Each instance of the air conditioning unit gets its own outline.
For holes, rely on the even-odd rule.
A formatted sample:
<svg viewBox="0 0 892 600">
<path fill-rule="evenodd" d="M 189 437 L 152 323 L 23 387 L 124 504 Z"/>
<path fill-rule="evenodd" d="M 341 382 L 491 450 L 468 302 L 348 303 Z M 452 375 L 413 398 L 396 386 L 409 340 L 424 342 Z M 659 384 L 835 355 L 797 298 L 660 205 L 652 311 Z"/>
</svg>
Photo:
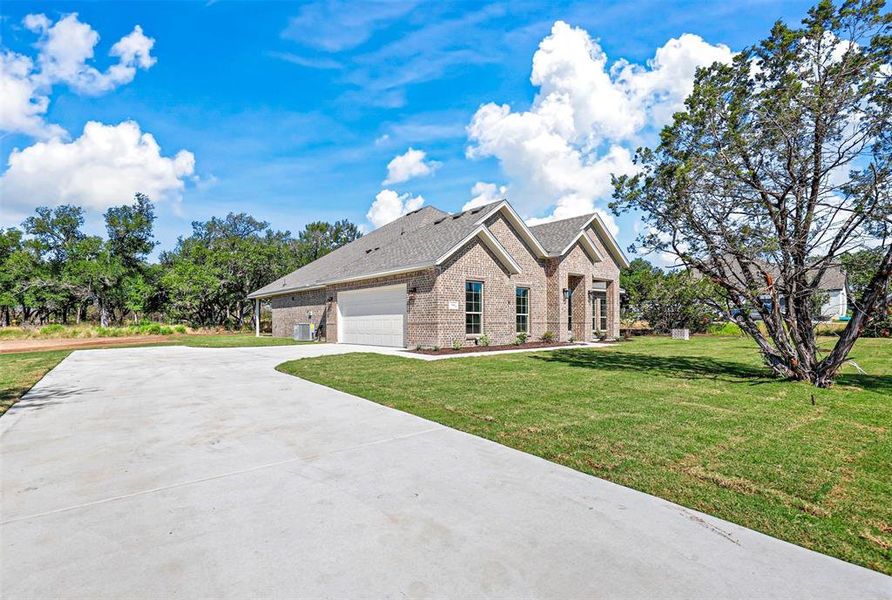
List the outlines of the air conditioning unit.
<svg viewBox="0 0 892 600">
<path fill-rule="evenodd" d="M 311 323 L 299 323 L 294 326 L 293 334 L 293 338 L 298 341 L 313 341 L 315 336 L 315 325 Z"/>
</svg>

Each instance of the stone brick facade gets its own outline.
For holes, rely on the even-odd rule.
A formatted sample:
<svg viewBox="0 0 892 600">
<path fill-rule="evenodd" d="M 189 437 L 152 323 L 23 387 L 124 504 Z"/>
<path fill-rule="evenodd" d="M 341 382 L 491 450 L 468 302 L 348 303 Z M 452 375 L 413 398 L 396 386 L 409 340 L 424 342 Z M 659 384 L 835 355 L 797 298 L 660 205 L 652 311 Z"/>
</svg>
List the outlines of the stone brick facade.
<svg viewBox="0 0 892 600">
<path fill-rule="evenodd" d="M 560 340 L 592 340 L 593 303 L 589 295 L 594 280 L 607 282 L 608 337 L 616 337 L 619 332 L 619 269 L 591 227 L 587 233 L 604 260 L 595 263 L 578 243 L 561 257 L 539 258 L 501 213 L 495 213 L 484 224 L 521 267 L 521 273 L 512 274 L 485 244 L 475 237 L 441 265 L 411 273 L 337 284 L 314 290 L 286 294 L 271 298 L 273 313 L 273 336 L 290 337 L 297 322 L 315 323 L 320 339 L 337 342 L 337 292 L 404 283 L 407 287 L 406 347 L 451 347 L 456 340 L 463 345 L 474 345 L 479 336 L 465 335 L 465 281 L 483 282 L 483 331 L 494 345 L 510 343 L 516 339 L 515 291 L 517 287 L 529 287 L 529 339 L 539 339 L 548 330 Z M 568 328 L 568 304 L 562 292 L 572 288 L 572 332 Z"/>
</svg>

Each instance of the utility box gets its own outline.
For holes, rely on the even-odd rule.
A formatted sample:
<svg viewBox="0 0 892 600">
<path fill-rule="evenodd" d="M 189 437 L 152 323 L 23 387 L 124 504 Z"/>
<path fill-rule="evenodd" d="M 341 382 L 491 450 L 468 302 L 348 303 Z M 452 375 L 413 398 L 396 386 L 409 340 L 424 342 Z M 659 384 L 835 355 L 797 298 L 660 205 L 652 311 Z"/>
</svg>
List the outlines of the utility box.
<svg viewBox="0 0 892 600">
<path fill-rule="evenodd" d="M 685 340 L 685 341 L 689 340 L 690 332 L 688 328 L 679 328 L 675 329 L 672 329 L 671 332 L 672 339 L 681 340 Z"/>
<path fill-rule="evenodd" d="M 299 323 L 294 326 L 293 337 L 296 341 L 313 341 L 315 338 L 315 325 L 312 323 Z"/>
</svg>

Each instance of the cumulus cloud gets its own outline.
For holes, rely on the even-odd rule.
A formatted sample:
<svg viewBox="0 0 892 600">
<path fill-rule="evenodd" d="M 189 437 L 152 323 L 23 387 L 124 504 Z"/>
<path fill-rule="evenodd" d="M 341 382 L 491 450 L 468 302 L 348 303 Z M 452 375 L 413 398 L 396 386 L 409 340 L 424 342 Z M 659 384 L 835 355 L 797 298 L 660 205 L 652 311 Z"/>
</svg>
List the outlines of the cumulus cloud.
<svg viewBox="0 0 892 600">
<path fill-rule="evenodd" d="M 462 211 L 467 210 L 495 202 L 506 198 L 508 194 L 508 188 L 505 186 L 498 186 L 494 183 L 478 182 L 471 188 L 472 199 L 463 206 Z"/>
<path fill-rule="evenodd" d="M 426 176 L 431 174 L 441 165 L 437 161 L 426 161 L 427 154 L 423 151 L 414 149 L 410 147 L 404 154 L 397 156 L 390 161 L 387 166 L 388 174 L 387 178 L 382 182 L 385 185 L 404 182 L 413 178 Z"/>
<path fill-rule="evenodd" d="M 4 99 L 0 106 L 0 130 L 19 133 L 42 139 L 65 136 L 66 132 L 60 126 L 46 123 L 44 119 L 49 103 L 49 95 L 54 85 L 65 84 L 79 94 L 98 95 L 132 81 L 138 69 L 149 69 L 157 60 L 150 54 L 155 40 L 146 36 L 138 24 L 133 31 L 116 42 L 109 51 L 109 55 L 118 58 L 117 62 L 102 72 L 87 63 L 93 59 L 95 48 L 99 41 L 99 34 L 87 24 L 79 21 L 77 13 L 64 16 L 54 23 L 43 14 L 29 14 L 22 21 L 26 28 L 39 36 L 35 46 L 37 53 L 36 59 L 6 50 L 0 54 L 0 89 Z"/>
<path fill-rule="evenodd" d="M 11 153 L 6 171 L 0 178 L 0 194 L 3 198 L 5 211 L 25 213 L 39 205 L 76 204 L 98 210 L 127 201 L 136 192 L 142 192 L 157 200 L 179 200 L 187 178 L 193 175 L 195 163 L 193 153 L 183 150 L 171 157 L 163 156 L 159 145 L 151 134 L 142 132 L 137 122 L 127 121 L 114 125 L 88 121 L 81 136 L 70 142 L 55 138 Z"/>
<path fill-rule="evenodd" d="M 67 132 L 59 126 L 46 123 L 43 116 L 48 109 L 49 99 L 47 95 L 38 93 L 36 84 L 30 77 L 34 65 L 30 58 L 16 53 L 3 51 L 0 55 L 0 108 L 0 130 L 10 132 L 23 133 L 32 137 L 43 138 L 62 136 Z"/>
<path fill-rule="evenodd" d="M 424 202 L 424 198 L 420 195 L 412 197 L 409 193 L 400 194 L 390 189 L 384 189 L 377 194 L 366 216 L 371 224 L 376 228 L 386 224 L 409 212 L 420 209 Z"/>
<path fill-rule="evenodd" d="M 664 44 L 644 66 L 620 60 L 608 68 L 608 57 L 586 31 L 558 21 L 536 51 L 532 63 L 531 83 L 539 88 L 530 110 L 517 112 L 507 105 L 488 103 L 479 108 L 467 129 L 470 143 L 467 153 L 470 158 L 496 157 L 509 180 L 513 201 L 524 214 L 539 214 L 551 208 L 547 219 L 565 218 L 595 211 L 597 201 L 609 198 L 612 191 L 609 175 L 635 172 L 631 148 L 643 132 L 666 124 L 691 91 L 696 68 L 717 61 L 731 61 L 732 53 L 726 46 L 709 44 L 696 35 L 685 34 Z M 614 227 L 613 219 L 604 218 L 607 225 Z"/>
</svg>

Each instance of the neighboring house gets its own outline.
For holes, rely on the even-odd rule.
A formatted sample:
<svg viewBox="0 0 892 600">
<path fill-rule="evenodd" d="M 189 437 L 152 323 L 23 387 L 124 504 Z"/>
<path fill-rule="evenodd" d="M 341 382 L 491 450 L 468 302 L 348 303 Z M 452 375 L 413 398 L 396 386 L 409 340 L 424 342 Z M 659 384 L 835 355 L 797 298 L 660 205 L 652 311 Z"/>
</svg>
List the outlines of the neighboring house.
<svg viewBox="0 0 892 600">
<path fill-rule="evenodd" d="M 847 281 L 845 273 L 839 264 L 831 264 L 827 268 L 821 278 L 818 288 L 819 293 L 826 296 L 820 309 L 819 317 L 825 319 L 838 319 L 847 315 L 848 308 L 847 287 Z M 775 280 L 779 280 L 779 273 L 775 267 L 767 266 L 766 270 Z M 770 305 L 771 297 L 767 294 L 760 296 L 763 302 Z M 781 311 L 786 309 L 784 298 L 781 298 Z M 755 318 L 759 313 L 753 312 Z"/>
<path fill-rule="evenodd" d="M 820 292 L 827 295 L 826 301 L 822 305 L 820 313 L 821 316 L 829 319 L 838 319 L 847 315 L 848 309 L 847 286 L 847 281 L 845 273 L 839 265 L 830 265 L 826 271 L 820 282 Z"/>
<path fill-rule="evenodd" d="M 249 298 L 270 300 L 274 337 L 289 337 L 298 323 L 313 323 L 319 338 L 334 342 L 404 347 L 451 347 L 455 342 L 471 346 L 485 334 L 493 345 L 512 343 L 522 331 L 537 340 L 548 330 L 559 340 L 590 340 L 599 336 L 617 337 L 619 328 L 619 270 L 629 263 L 599 217 L 594 214 L 528 227 L 506 200 L 452 214 L 430 207 L 418 209 L 340 248 L 252 293 Z"/>
</svg>

